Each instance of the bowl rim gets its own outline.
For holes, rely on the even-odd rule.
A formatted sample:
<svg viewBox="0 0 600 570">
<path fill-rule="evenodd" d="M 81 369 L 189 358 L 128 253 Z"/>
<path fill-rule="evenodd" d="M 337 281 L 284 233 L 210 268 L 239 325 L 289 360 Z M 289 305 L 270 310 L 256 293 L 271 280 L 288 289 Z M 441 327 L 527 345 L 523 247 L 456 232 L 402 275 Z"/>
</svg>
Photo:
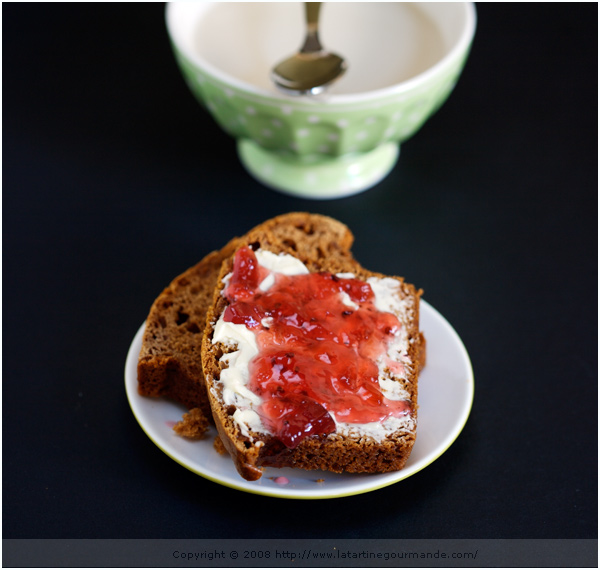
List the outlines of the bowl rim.
<svg viewBox="0 0 600 570">
<path fill-rule="evenodd" d="M 360 93 L 338 94 L 329 94 L 313 96 L 303 96 L 289 95 L 283 92 L 266 90 L 228 74 L 208 62 L 197 54 L 186 49 L 177 39 L 172 22 L 173 14 L 178 2 L 167 2 L 165 9 L 165 21 L 168 34 L 173 46 L 191 62 L 199 68 L 210 74 L 216 79 L 229 86 L 257 97 L 292 102 L 300 105 L 321 102 L 326 98 L 328 105 L 337 104 L 361 103 L 392 96 L 397 96 L 417 89 L 428 82 L 430 78 L 436 76 L 468 52 L 474 37 L 477 24 L 477 14 L 474 2 L 452 2 L 464 10 L 465 23 L 458 40 L 442 58 L 429 68 L 405 81 L 386 87 Z M 202 2 L 206 4 L 213 2 Z"/>
</svg>

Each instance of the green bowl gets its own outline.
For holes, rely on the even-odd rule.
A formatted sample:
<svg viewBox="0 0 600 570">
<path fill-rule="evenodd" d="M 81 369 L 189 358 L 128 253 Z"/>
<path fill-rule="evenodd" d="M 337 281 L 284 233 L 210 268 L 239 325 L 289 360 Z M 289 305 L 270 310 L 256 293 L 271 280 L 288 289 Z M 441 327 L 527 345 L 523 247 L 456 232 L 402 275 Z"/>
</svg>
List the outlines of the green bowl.
<svg viewBox="0 0 600 570">
<path fill-rule="evenodd" d="M 269 83 L 269 71 L 275 63 L 296 50 L 302 39 L 303 31 L 301 2 L 265 3 L 176 2 L 166 5 L 166 23 L 177 62 L 192 93 L 224 130 L 237 140 L 239 158 L 249 173 L 268 187 L 294 195 L 316 199 L 338 198 L 364 191 L 382 180 L 396 164 L 401 143 L 413 136 L 430 116 L 444 103 L 454 87 L 467 59 L 476 25 L 476 15 L 473 3 L 330 3 L 323 6 L 321 21 L 321 38 L 325 45 L 344 55 L 350 67 L 345 75 L 321 96 L 292 96 L 279 91 Z"/>
</svg>

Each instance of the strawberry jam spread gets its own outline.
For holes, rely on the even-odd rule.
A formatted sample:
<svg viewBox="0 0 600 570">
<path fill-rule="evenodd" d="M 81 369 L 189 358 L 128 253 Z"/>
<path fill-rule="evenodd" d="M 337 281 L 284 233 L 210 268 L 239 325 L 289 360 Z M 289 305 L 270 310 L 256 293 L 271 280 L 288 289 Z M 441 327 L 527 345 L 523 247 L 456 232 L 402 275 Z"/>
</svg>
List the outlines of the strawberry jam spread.
<svg viewBox="0 0 600 570">
<path fill-rule="evenodd" d="M 250 361 L 248 388 L 262 400 L 257 412 L 268 430 L 287 447 L 293 448 L 310 435 L 328 434 L 336 431 L 336 421 L 351 424 L 380 422 L 391 416 L 399 417 L 410 413 L 410 404 L 405 400 L 390 400 L 383 396 L 379 382 L 378 360 L 386 361 L 388 344 L 401 328 L 401 323 L 394 314 L 377 310 L 373 290 L 368 283 L 352 278 L 339 277 L 326 272 L 289 275 L 271 272 L 260 265 L 254 252 L 245 246 L 236 253 L 233 270 L 224 293 L 229 303 L 223 316 L 225 322 L 243 325 L 254 333 L 259 353 Z"/>
</svg>

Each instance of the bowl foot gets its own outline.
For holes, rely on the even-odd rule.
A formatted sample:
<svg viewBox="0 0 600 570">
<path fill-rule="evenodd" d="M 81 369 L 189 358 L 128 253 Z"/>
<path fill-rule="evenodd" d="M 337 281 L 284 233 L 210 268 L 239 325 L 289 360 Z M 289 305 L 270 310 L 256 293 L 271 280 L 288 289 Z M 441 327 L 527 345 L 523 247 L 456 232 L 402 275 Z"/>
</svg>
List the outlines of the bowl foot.
<svg viewBox="0 0 600 570">
<path fill-rule="evenodd" d="M 266 186 L 284 193 L 311 199 L 326 199 L 339 198 L 359 193 L 372 187 L 384 178 L 396 164 L 399 154 L 399 144 L 390 142 L 383 144 L 371 151 L 364 153 L 355 153 L 337 157 L 307 156 L 298 156 L 268 150 L 247 139 L 238 140 L 238 152 L 241 162 L 251 175 Z"/>
</svg>

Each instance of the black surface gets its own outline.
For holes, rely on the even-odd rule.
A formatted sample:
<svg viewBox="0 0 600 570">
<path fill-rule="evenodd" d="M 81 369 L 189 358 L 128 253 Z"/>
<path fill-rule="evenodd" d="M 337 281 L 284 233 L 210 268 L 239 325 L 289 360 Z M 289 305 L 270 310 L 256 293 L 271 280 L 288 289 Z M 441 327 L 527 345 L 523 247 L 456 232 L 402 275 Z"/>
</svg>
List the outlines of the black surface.
<svg viewBox="0 0 600 570">
<path fill-rule="evenodd" d="M 237 160 L 233 143 L 192 98 L 175 66 L 164 29 L 163 4 L 3 4 L 3 258 L 4 280 L 3 391 L 3 535 L 9 538 L 283 538 L 596 538 L 597 530 L 597 4 L 480 4 L 477 35 L 464 73 L 447 103 L 402 149 L 401 158 L 391 175 L 370 191 L 344 200 L 312 202 L 272 192 L 250 178 Z M 324 501 L 288 501 L 245 494 L 202 479 L 168 458 L 145 436 L 130 412 L 122 384 L 126 353 L 155 296 L 175 276 L 235 235 L 274 215 L 295 209 L 334 215 L 354 230 L 356 257 L 369 269 L 402 275 L 425 290 L 425 298 L 457 328 L 472 358 L 477 391 L 471 417 L 457 442 L 431 466 L 392 487 L 356 497 Z"/>
</svg>

